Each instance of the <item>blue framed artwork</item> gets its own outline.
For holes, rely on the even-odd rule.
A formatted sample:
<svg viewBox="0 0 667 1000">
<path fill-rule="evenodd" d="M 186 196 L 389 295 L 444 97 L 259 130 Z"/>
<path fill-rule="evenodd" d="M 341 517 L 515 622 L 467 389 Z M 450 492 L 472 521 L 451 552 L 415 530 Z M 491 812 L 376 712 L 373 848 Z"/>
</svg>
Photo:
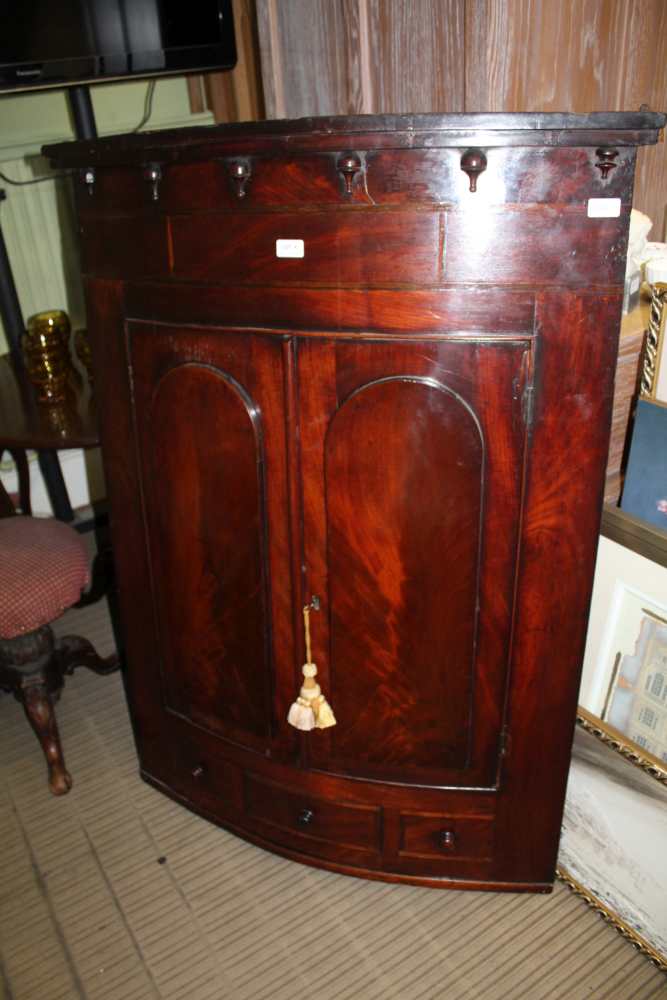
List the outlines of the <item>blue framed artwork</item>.
<svg viewBox="0 0 667 1000">
<path fill-rule="evenodd" d="M 667 532 L 667 404 L 640 398 L 638 402 L 621 505 L 621 509 L 654 525 Z"/>
</svg>

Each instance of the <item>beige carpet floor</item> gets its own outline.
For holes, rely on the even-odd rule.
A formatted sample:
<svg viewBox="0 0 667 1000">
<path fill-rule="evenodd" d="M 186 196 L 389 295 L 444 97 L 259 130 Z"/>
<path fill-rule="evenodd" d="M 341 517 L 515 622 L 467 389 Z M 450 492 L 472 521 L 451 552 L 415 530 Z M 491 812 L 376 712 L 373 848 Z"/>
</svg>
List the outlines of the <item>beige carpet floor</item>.
<svg viewBox="0 0 667 1000">
<path fill-rule="evenodd" d="M 140 781 L 120 676 L 101 678 L 82 670 L 68 680 L 58 710 L 60 730 L 74 786 L 70 794 L 57 800 L 46 790 L 44 761 L 19 705 L 7 696 L 0 700 L 0 991 L 7 1000 L 433 1000 L 589 1000 L 645 1000 L 667 996 L 667 978 L 560 883 L 552 896 L 501 895 L 430 890 L 357 880 L 301 866 L 264 852 L 186 811 Z M 104 604 L 66 614 L 58 629 L 88 635 L 103 653 L 111 650 L 113 641 Z"/>
</svg>

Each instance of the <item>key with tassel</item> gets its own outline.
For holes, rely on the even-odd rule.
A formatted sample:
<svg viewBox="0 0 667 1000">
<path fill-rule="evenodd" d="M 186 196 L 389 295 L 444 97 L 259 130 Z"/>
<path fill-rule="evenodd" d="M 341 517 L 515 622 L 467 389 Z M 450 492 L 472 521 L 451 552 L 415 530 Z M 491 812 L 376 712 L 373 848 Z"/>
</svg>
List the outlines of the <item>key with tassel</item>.
<svg viewBox="0 0 667 1000">
<path fill-rule="evenodd" d="M 311 657 L 310 614 L 312 610 L 319 610 L 319 602 L 314 598 L 312 603 L 304 606 L 303 611 L 306 654 L 306 662 L 302 668 L 304 680 L 297 698 L 290 707 L 287 719 L 289 724 L 303 731 L 309 731 L 315 728 L 324 729 L 336 724 L 336 720 L 332 710 L 315 679 L 317 675 L 317 668 Z"/>
</svg>

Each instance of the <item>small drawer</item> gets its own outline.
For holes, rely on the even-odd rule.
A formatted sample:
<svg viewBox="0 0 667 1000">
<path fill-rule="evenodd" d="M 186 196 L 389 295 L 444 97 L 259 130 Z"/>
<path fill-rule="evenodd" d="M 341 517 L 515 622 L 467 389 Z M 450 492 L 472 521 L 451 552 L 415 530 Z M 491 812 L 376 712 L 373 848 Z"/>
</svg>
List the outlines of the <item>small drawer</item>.
<svg viewBox="0 0 667 1000">
<path fill-rule="evenodd" d="M 400 821 L 399 857 L 407 858 L 474 860 L 480 861 L 492 859 L 494 842 L 494 820 L 488 817 L 462 816 L 450 816 L 439 814 L 420 814 L 402 813 Z"/>
<path fill-rule="evenodd" d="M 169 760 L 169 773 L 165 782 L 173 791 L 196 807 L 199 806 L 221 818 L 231 811 L 236 811 L 238 798 L 238 771 L 235 765 L 214 756 L 195 742 L 180 738 L 172 745 L 170 754 L 165 755 L 165 764 Z"/>
<path fill-rule="evenodd" d="M 365 209 L 322 212 L 244 214 L 237 212 L 202 215 L 175 215 L 170 218 L 171 246 L 173 250 L 173 275 L 179 279 L 235 284 L 357 285 L 366 286 L 393 284 L 434 285 L 439 275 L 440 216 L 437 212 L 374 211 Z M 286 257 L 279 255 L 287 242 L 299 246 L 299 255 Z"/>
<path fill-rule="evenodd" d="M 380 843 L 380 807 L 333 802 L 305 794 L 290 791 L 246 772 L 244 783 L 246 813 L 250 819 L 273 828 L 268 835 L 282 834 L 287 843 L 293 843 L 295 834 L 343 847 L 377 851 Z"/>
<path fill-rule="evenodd" d="M 490 207 L 479 213 L 461 208 L 446 212 L 444 281 L 457 283 L 482 282 L 498 285 L 524 284 L 549 285 L 622 285 L 626 262 L 626 236 L 630 206 L 622 206 L 618 218 L 588 218 L 584 202 L 568 211 L 546 204 L 532 206 Z"/>
</svg>

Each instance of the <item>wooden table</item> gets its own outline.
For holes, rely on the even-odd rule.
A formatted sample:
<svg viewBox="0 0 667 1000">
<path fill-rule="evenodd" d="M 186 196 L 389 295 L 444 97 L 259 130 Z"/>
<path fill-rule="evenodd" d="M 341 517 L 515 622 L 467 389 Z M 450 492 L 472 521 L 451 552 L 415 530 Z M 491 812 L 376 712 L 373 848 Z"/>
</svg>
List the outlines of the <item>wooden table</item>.
<svg viewBox="0 0 667 1000">
<path fill-rule="evenodd" d="M 0 458 L 5 449 L 10 452 L 17 465 L 22 508 L 27 513 L 29 509 L 29 482 L 25 452 L 28 448 L 40 451 L 40 465 L 54 458 L 57 450 L 94 447 L 99 444 L 97 413 L 92 389 L 85 371 L 74 361 L 68 381 L 66 398 L 62 403 L 51 405 L 38 402 L 36 390 L 30 382 L 23 366 L 16 363 L 9 354 L 0 356 Z M 56 515 L 71 521 L 71 516 L 62 517 L 60 511 L 71 509 L 63 483 L 63 496 L 50 496 Z"/>
</svg>

